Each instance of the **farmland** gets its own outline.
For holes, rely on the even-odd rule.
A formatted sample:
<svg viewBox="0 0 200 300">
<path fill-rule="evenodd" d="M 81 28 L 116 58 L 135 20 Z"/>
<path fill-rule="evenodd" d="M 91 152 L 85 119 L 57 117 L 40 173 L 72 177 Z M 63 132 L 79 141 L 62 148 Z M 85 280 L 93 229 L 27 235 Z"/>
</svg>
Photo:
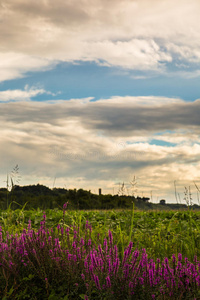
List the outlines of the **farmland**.
<svg viewBox="0 0 200 300">
<path fill-rule="evenodd" d="M 138 211 L 134 209 L 124 210 L 67 210 L 65 206 L 63 210 L 54 209 L 40 210 L 16 210 L 8 209 L 0 212 L 1 240 L 1 250 L 0 255 L 3 262 L 1 266 L 1 299 L 28 299 L 26 294 L 30 294 L 33 299 L 119 299 L 118 295 L 124 299 L 167 299 L 194 299 L 199 296 L 198 291 L 200 247 L 200 212 L 191 210 L 179 211 Z M 128 274 L 133 269 L 131 255 L 138 257 L 137 269 L 142 262 L 146 271 L 141 271 L 140 276 L 133 272 L 134 282 Z M 173 278 L 157 274 L 155 270 L 160 268 L 162 274 L 164 266 L 168 273 L 173 273 Z M 71 265 L 65 262 L 66 252 L 70 255 L 75 255 L 76 259 Z M 154 274 L 153 284 L 145 272 L 152 268 Z M 19 255 L 15 250 L 11 249 L 15 244 L 18 248 L 22 247 L 24 252 Z M 113 267 L 117 260 L 120 268 L 116 271 L 111 270 L 110 258 Z M 97 260 L 102 261 L 102 272 L 97 267 Z M 95 255 L 93 265 L 91 260 L 87 260 L 90 255 Z M 38 294 L 33 295 L 33 290 L 38 285 Z M 122 265 L 125 264 L 130 270 L 125 272 Z M 183 271 L 188 287 L 181 277 Z M 55 248 L 56 243 L 59 254 L 54 254 Z M 41 272 L 33 268 L 37 265 Z M 31 249 L 37 252 L 34 257 Z M 87 262 L 90 268 L 87 274 Z M 186 266 L 189 273 L 184 273 Z M 54 267 L 55 275 L 51 274 Z M 126 256 L 127 263 L 123 263 Z M 179 268 L 183 268 L 179 275 Z M 20 244 L 22 236 L 24 241 Z"/>
</svg>

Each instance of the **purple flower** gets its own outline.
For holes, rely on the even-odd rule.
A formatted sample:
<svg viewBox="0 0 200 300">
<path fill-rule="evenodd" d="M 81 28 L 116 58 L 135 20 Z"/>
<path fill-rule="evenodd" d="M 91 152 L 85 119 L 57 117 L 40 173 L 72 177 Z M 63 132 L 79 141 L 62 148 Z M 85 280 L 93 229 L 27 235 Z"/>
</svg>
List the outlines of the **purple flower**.
<svg viewBox="0 0 200 300">
<path fill-rule="evenodd" d="M 65 211 L 67 208 L 68 202 L 67 202 L 63 204 L 63 210 Z"/>
<path fill-rule="evenodd" d="M 95 276 L 94 274 L 95 282 L 97 289 L 101 290 L 99 289 L 101 289 L 98 276 L 96 275 Z"/>
<path fill-rule="evenodd" d="M 109 275 L 106 279 L 106 283 L 108 288 L 112 287 L 111 286 L 111 281 Z"/>
<path fill-rule="evenodd" d="M 112 232 L 109 230 L 109 242 L 112 247 L 113 239 Z"/>
<path fill-rule="evenodd" d="M 182 254 L 180 252 L 178 255 L 178 260 L 181 261 L 182 261 Z"/>
</svg>

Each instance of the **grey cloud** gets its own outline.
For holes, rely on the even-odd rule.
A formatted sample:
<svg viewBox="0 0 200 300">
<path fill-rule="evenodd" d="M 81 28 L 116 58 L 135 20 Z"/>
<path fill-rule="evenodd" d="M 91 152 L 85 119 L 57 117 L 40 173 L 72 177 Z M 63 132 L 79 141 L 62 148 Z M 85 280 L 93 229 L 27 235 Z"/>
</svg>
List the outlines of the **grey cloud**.
<svg viewBox="0 0 200 300">
<path fill-rule="evenodd" d="M 113 107 L 108 105 L 102 106 L 97 104 L 95 107 L 95 105 L 89 109 L 89 107 L 83 111 L 84 117 L 82 120 L 83 125 L 88 126 L 88 127 L 102 130 L 108 134 L 116 134 L 123 133 L 128 135 L 138 131 L 147 131 L 155 132 L 163 130 L 173 130 L 181 128 L 191 128 L 195 127 L 198 128 L 200 124 L 199 116 L 200 106 L 200 102 L 199 100 L 192 103 L 171 104 L 163 105 L 160 107 L 149 107 L 141 106 L 135 107 L 124 104 L 124 107 L 117 107 L 117 104 Z"/>
<path fill-rule="evenodd" d="M 42 104 L 33 102 L 29 103 L 7 103 L 1 104 L 4 114 L 1 118 L 2 118 L 8 122 L 20 122 L 18 123 L 28 122 L 31 118 L 31 122 L 53 124 L 58 126 L 62 126 L 63 122 L 70 120 L 77 120 L 80 125 L 89 130 L 101 130 L 105 136 L 130 136 L 134 134 L 138 135 L 144 132 L 148 133 L 153 133 L 166 130 L 191 129 L 199 131 L 200 121 L 199 117 L 200 105 L 200 100 L 196 100 L 195 102 L 167 103 L 168 104 L 162 103 L 158 106 L 151 105 L 137 105 L 130 101 L 123 102 L 123 100 L 118 104 L 110 104 L 108 98 L 107 102 L 99 100 L 100 101 L 86 103 L 82 105 L 77 105 L 76 102 L 72 102 L 68 101 L 56 104 Z M 159 103 L 159 98 L 157 100 Z"/>
<path fill-rule="evenodd" d="M 87 8 L 85 1 L 67 1 L 57 0 L 56 2 L 51 0 L 49 1 L 41 1 L 37 0 L 33 2 L 21 1 L 20 2 L 6 1 L 7 8 L 12 11 L 18 12 L 19 14 L 24 16 L 24 13 L 28 17 L 44 18 L 44 20 L 57 24 L 70 24 L 77 23 L 82 23 L 88 19 L 88 14 L 86 9 L 85 11 L 85 5 Z"/>
</svg>

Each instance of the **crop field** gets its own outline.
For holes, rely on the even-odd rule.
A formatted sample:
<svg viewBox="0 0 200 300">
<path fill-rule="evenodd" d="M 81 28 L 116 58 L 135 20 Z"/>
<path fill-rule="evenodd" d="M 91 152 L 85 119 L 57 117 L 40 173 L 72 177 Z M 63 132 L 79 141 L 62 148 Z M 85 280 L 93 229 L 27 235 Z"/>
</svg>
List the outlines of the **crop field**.
<svg viewBox="0 0 200 300">
<path fill-rule="evenodd" d="M 200 285 L 200 212 L 190 210 L 182 211 L 147 211 L 149 212 L 131 210 L 97 211 L 69 211 L 65 204 L 62 210 L 55 209 L 43 211 L 39 209 L 35 210 L 14 210 L 8 209 L 0 212 L 0 298 L 5 299 L 152 299 L 200 299 L 199 289 Z"/>
</svg>

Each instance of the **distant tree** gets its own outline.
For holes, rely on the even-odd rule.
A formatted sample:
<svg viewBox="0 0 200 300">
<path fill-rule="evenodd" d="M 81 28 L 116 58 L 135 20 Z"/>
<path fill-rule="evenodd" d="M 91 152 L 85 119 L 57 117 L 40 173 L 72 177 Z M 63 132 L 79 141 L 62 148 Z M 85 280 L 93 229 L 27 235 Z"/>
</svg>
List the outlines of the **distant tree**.
<svg viewBox="0 0 200 300">
<path fill-rule="evenodd" d="M 136 200 L 139 201 L 147 202 L 151 199 L 148 197 L 141 197 L 137 196 Z"/>
<path fill-rule="evenodd" d="M 166 200 L 162 199 L 161 198 L 160 203 L 161 205 L 165 205 L 166 204 Z"/>
</svg>

